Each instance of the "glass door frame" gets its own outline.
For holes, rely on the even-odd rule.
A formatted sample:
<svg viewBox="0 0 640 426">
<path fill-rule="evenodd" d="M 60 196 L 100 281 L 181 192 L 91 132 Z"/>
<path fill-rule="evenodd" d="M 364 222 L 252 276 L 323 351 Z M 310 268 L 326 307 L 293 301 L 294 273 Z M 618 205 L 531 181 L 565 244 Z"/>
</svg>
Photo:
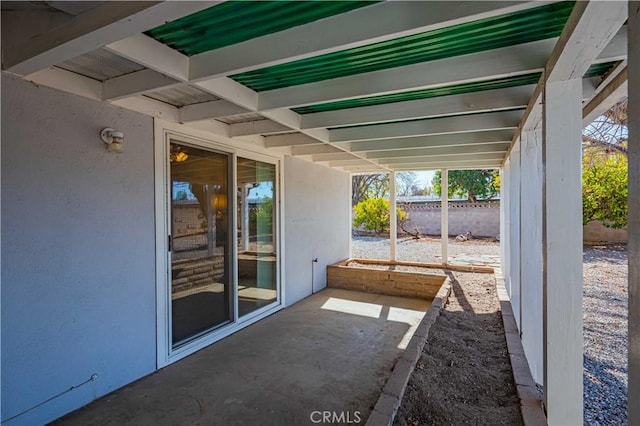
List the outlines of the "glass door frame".
<svg viewBox="0 0 640 426">
<path fill-rule="evenodd" d="M 191 132 L 186 132 L 182 125 L 155 120 L 154 131 L 155 200 L 156 234 L 156 294 L 157 368 L 161 368 L 187 356 L 283 308 L 284 304 L 284 294 L 282 274 L 283 260 L 283 237 L 281 221 L 282 179 L 282 158 L 235 146 L 231 146 Z M 201 149 L 227 154 L 231 157 L 229 178 L 230 200 L 230 229 L 234 231 L 230 233 L 231 279 L 233 317 L 230 323 L 212 330 L 176 348 L 172 348 L 171 333 L 171 270 L 169 244 L 171 213 L 169 145 L 171 141 Z M 238 236 L 237 157 L 273 164 L 276 171 L 274 209 L 275 220 L 274 239 L 276 258 L 276 301 L 239 318 L 238 303 Z"/>
</svg>

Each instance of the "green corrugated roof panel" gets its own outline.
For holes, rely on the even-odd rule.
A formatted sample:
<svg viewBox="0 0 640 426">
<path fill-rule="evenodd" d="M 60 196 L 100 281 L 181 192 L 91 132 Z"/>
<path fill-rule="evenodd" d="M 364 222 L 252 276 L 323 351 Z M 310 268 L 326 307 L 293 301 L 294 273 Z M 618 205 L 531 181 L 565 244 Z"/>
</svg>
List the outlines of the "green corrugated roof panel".
<svg viewBox="0 0 640 426">
<path fill-rule="evenodd" d="M 608 73 L 618 62 L 606 62 L 608 63 L 593 64 L 587 71 L 583 77 L 589 77 L 602 76 Z"/>
<path fill-rule="evenodd" d="M 505 88 L 538 83 L 541 73 L 537 72 L 518 76 L 475 82 L 404 92 L 369 97 L 350 99 L 346 100 L 306 106 L 293 109 L 296 113 L 305 114 L 376 105 L 431 98 Z M 596 64 L 592 65 L 585 74 L 584 77 L 591 77 L 600 76 L 605 74 L 618 62 L 607 62 L 609 63 Z"/>
<path fill-rule="evenodd" d="M 379 70 L 489 50 L 559 36 L 574 5 L 574 2 L 559 2 L 494 17 L 474 21 L 386 41 L 273 66 L 234 75 L 232 79 L 257 91 L 262 91 L 303 84 Z"/>
<path fill-rule="evenodd" d="M 375 3 L 375 1 L 228 1 L 147 31 L 147 35 L 189 56 L 230 45 L 304 24 L 366 6 Z"/>
<path fill-rule="evenodd" d="M 293 109 L 296 113 L 304 114 L 375 105 L 430 98 L 496 89 L 512 87 L 530 84 L 536 84 L 539 80 L 541 73 L 533 73 L 519 76 L 476 82 L 433 88 L 369 97 L 352 99 L 308 106 Z"/>
</svg>

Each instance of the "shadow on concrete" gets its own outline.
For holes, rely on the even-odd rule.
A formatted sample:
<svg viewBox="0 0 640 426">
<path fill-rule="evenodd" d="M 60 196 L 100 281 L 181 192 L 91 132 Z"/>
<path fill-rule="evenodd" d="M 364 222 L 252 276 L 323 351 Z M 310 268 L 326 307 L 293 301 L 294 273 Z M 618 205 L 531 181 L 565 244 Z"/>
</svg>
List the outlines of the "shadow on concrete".
<svg viewBox="0 0 640 426">
<path fill-rule="evenodd" d="M 412 330 L 422 318 L 429 305 L 428 301 L 333 289 L 326 289 L 290 307 L 258 322 L 154 374 L 125 387 L 59 420 L 57 424 L 82 425 L 198 424 L 215 425 L 298 425 L 313 424 L 309 416 L 315 411 L 349 412 L 353 420 L 356 410 L 364 423 L 368 417 L 402 350 L 399 346 L 411 336 Z"/>
</svg>

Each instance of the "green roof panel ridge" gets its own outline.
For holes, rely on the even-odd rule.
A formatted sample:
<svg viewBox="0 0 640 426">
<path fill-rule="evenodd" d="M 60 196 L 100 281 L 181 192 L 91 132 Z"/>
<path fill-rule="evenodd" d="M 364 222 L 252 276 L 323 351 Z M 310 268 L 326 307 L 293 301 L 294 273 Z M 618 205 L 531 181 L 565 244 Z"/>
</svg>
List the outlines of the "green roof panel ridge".
<svg viewBox="0 0 640 426">
<path fill-rule="evenodd" d="M 220 4 L 149 30 L 146 34 L 160 42 L 189 56 L 238 43 L 254 38 L 277 32 L 370 5 L 377 2 L 372 1 L 227 1 Z"/>
<path fill-rule="evenodd" d="M 495 17 L 491 17 L 390 40 L 255 70 L 230 76 L 236 81 L 258 91 L 270 90 L 374 71 L 441 59 L 535 41 L 559 36 L 574 5 L 574 2 L 559 2 L 536 7 Z"/>
<path fill-rule="evenodd" d="M 304 114 L 360 107 L 431 98 L 497 89 L 506 88 L 530 84 L 536 84 L 539 80 L 541 73 L 533 73 L 518 76 L 475 82 L 410 91 L 362 98 L 358 98 L 320 104 L 306 106 L 293 109 L 297 113 Z"/>
</svg>

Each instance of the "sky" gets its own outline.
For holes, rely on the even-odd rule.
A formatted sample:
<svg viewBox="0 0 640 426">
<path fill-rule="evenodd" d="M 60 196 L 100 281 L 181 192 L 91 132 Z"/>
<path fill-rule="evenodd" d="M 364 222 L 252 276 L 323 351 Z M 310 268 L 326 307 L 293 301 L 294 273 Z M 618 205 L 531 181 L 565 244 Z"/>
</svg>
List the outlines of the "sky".
<svg viewBox="0 0 640 426">
<path fill-rule="evenodd" d="M 416 178 L 417 186 L 420 188 L 428 187 L 432 187 L 432 181 L 434 173 L 434 171 L 416 171 L 415 174 L 416 174 Z"/>
</svg>

